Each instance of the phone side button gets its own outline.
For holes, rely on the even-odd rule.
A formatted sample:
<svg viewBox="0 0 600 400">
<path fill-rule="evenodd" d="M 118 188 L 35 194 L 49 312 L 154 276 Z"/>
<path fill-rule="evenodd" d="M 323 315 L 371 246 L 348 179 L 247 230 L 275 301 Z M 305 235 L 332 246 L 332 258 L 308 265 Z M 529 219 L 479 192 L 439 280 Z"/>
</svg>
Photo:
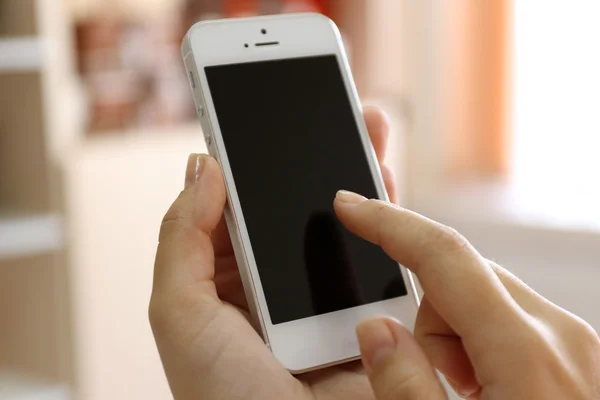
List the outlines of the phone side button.
<svg viewBox="0 0 600 400">
<path fill-rule="evenodd" d="M 206 145 L 208 150 L 210 151 L 213 143 L 213 138 L 208 126 L 206 124 L 204 118 L 202 121 L 203 134 Z"/>
<path fill-rule="evenodd" d="M 197 109 L 197 113 L 199 118 L 202 118 L 204 115 L 204 108 L 202 106 L 198 106 Z"/>
</svg>

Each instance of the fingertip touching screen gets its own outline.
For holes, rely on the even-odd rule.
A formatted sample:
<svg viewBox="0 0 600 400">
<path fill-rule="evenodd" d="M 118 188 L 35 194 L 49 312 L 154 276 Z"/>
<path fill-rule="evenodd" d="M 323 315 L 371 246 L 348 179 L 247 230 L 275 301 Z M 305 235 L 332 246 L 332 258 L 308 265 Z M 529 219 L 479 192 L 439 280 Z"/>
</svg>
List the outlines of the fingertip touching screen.
<svg viewBox="0 0 600 400">
<path fill-rule="evenodd" d="M 351 190 L 370 198 L 378 197 L 366 155 L 336 55 L 321 56 L 210 66 L 205 68 L 209 87 L 255 259 L 272 323 L 277 324 L 407 295 L 407 290 L 398 265 L 378 247 L 352 234 L 341 225 L 333 211 L 333 200 L 339 189 Z"/>
</svg>

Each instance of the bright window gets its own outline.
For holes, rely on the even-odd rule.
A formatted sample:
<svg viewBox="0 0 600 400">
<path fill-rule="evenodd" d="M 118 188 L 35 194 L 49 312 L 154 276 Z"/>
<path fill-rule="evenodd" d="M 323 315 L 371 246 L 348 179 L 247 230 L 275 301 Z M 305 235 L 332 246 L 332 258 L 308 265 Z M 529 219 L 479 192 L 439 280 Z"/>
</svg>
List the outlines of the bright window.
<svg viewBox="0 0 600 400">
<path fill-rule="evenodd" d="M 525 214 L 555 222 L 581 225 L 600 224 L 600 50 L 600 2 L 595 0 L 550 1 L 540 0 L 514 1 L 515 13 L 514 98 L 512 171 L 514 192 L 517 208 Z"/>
</svg>

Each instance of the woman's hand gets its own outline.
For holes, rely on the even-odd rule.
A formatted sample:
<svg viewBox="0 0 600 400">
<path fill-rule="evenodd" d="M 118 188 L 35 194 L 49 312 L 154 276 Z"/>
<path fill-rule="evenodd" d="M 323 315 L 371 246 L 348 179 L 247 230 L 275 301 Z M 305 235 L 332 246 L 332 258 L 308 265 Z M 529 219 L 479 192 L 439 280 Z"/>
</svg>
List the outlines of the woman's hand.
<svg viewBox="0 0 600 400">
<path fill-rule="evenodd" d="M 171 389 L 176 399 L 210 399 L 279 400 L 372 399 L 372 390 L 359 362 L 306 374 L 296 379 L 277 361 L 247 320 L 247 305 L 226 226 L 222 217 L 225 200 L 225 189 L 219 166 L 211 157 L 193 155 L 189 160 L 185 188 L 166 214 L 162 223 L 155 266 L 154 282 L 149 314 L 156 341 Z M 393 200 L 395 195 L 393 175 L 390 168 L 381 164 L 384 157 L 389 129 L 387 118 L 377 109 L 365 108 L 364 115 L 372 142 L 376 152 L 387 189 Z"/>
<path fill-rule="evenodd" d="M 347 228 L 356 234 L 380 246 L 393 258 L 410 269 L 418 276 L 425 293 L 417 318 L 414 337 L 395 321 L 384 318 L 375 318 L 360 325 L 357 330 L 364 363 L 378 400 L 446 399 L 445 394 L 434 371 L 438 369 L 459 394 L 470 399 L 544 399 L 579 400 L 600 399 L 600 340 L 597 334 L 587 323 L 543 298 L 506 270 L 484 258 L 456 231 L 396 206 L 347 192 L 340 192 L 335 202 L 337 215 Z"/>
<path fill-rule="evenodd" d="M 358 332 L 364 363 L 373 388 L 357 362 L 293 377 L 277 361 L 248 322 L 245 298 L 222 213 L 225 203 L 225 188 L 218 164 L 208 156 L 190 157 L 185 188 L 165 216 L 161 229 L 155 267 L 154 283 L 149 313 L 156 341 L 173 394 L 177 400 L 190 399 L 373 399 L 373 390 L 379 399 L 440 399 L 446 397 L 432 368 L 438 368 L 458 391 L 475 399 L 592 399 L 599 395 L 600 345 L 596 333 L 581 320 L 545 300 L 503 269 L 482 258 L 462 237 L 446 227 L 394 206 L 342 192 L 334 202 L 339 218 L 353 232 L 380 245 L 393 257 L 414 271 L 419 277 L 426 294 L 419 312 L 414 339 L 406 329 L 389 319 L 376 318 L 359 325 Z M 381 165 L 385 153 L 388 123 L 380 111 L 364 109 L 369 132 Z M 382 163 L 381 168 L 391 198 L 395 195 L 391 170 Z"/>
</svg>

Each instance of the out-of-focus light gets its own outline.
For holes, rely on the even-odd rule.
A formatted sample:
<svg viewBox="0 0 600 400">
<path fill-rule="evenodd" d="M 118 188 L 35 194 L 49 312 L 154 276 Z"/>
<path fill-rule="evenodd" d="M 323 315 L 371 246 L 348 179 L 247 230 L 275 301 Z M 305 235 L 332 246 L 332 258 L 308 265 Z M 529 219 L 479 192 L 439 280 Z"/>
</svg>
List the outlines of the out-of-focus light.
<svg viewBox="0 0 600 400">
<path fill-rule="evenodd" d="M 514 155 L 513 164 L 515 196 L 519 202 L 519 207 L 528 212 L 566 221 L 581 223 L 600 222 L 600 119 L 599 115 L 600 77 L 600 54 L 597 50 L 597 41 L 600 36 L 600 2 L 592 0 L 578 0 L 567 2 L 550 2 L 542 0 L 515 1 L 515 82 Z"/>
</svg>

